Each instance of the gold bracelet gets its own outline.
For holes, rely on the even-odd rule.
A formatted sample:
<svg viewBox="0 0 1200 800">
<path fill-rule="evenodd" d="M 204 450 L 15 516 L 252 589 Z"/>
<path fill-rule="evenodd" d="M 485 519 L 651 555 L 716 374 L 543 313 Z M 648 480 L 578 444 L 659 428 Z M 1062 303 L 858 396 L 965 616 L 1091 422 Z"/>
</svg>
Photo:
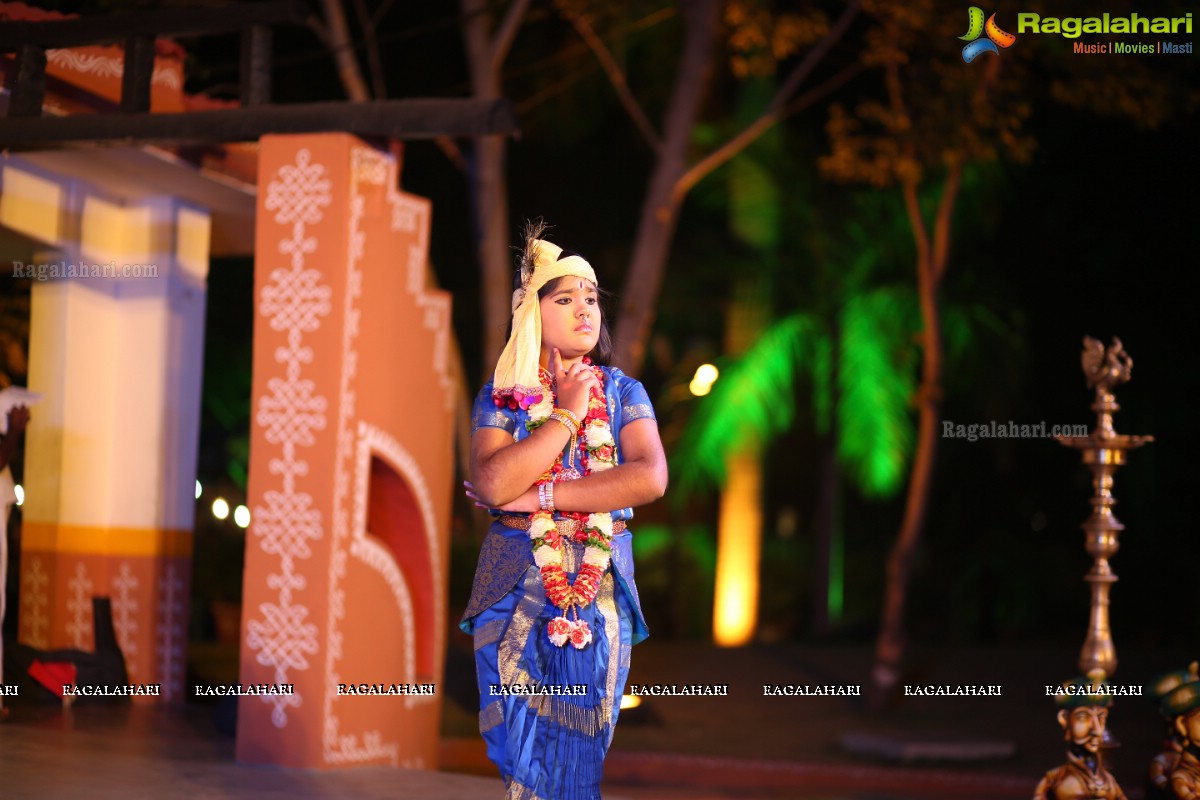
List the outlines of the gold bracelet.
<svg viewBox="0 0 1200 800">
<path fill-rule="evenodd" d="M 574 415 L 564 409 L 560 409 L 556 408 L 550 415 L 550 419 L 554 419 L 561 423 L 569 432 L 568 452 L 569 456 L 568 469 L 573 471 L 573 462 L 578 440 L 579 426 Z"/>
</svg>

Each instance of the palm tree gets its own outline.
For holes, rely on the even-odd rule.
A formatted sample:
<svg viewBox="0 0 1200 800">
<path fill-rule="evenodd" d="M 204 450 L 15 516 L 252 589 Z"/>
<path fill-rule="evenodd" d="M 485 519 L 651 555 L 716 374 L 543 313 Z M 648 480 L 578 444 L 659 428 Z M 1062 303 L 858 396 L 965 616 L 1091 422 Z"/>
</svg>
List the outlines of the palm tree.
<svg viewBox="0 0 1200 800">
<path fill-rule="evenodd" d="M 820 218 L 824 204 L 801 187 L 813 185 L 797 149 L 789 147 L 784 130 L 775 127 L 731 160 L 725 173 L 724 205 L 731 235 L 753 255 L 753 266 L 736 270 L 726 322 L 725 352 L 733 358 L 712 396 L 702 405 L 678 458 L 684 491 L 706 477 L 720 484 L 716 583 L 714 595 L 714 639 L 724 646 L 745 644 L 752 638 L 756 622 L 761 529 L 763 443 L 793 424 L 795 385 L 802 376 L 811 383 L 822 476 L 815 517 L 817 569 L 813 601 L 816 629 L 823 632 L 839 614 L 842 606 L 841 543 L 837 522 L 841 480 L 840 459 L 866 495 L 893 494 L 900 484 L 913 430 L 904 408 L 912 389 L 913 353 L 907 337 L 917 317 L 911 293 L 901 288 L 871 286 L 886 258 L 881 238 L 867 235 L 864 222 L 902 236 L 897 212 L 872 195 L 857 195 L 839 228 Z M 795 274 L 807 275 L 809 308 L 779 316 L 773 313 L 772 300 Z M 775 91 L 769 78 L 745 82 L 732 126 L 751 116 Z M 781 254 L 784 242 L 811 253 L 809 264 L 786 263 Z M 700 128 L 701 138 L 719 139 L 722 132 Z M 796 238 L 796 228 L 812 232 Z"/>
<path fill-rule="evenodd" d="M 855 196 L 839 231 L 827 220 L 814 218 L 808 240 L 812 254 L 807 307 L 759 324 L 751 340 L 744 333 L 755 328 L 742 323 L 741 348 L 731 348 L 710 394 L 701 400 L 674 455 L 672 472 L 681 496 L 712 483 L 722 487 L 719 548 L 717 610 L 738 609 L 741 635 L 728 643 L 744 643 L 755 626 L 744 612 L 755 604 L 746 595 L 757 592 L 758 517 L 762 443 L 797 425 L 795 396 L 799 386 L 811 392 L 812 426 L 818 438 L 817 460 L 821 475 L 814 518 L 816 567 L 812 605 L 817 633 L 837 624 L 843 605 L 842 538 L 839 522 L 843 480 L 849 480 L 866 498 L 890 498 L 904 487 L 915 444 L 914 408 L 920 353 L 914 334 L 921 326 L 919 298 L 910 284 L 880 280 L 889 266 L 904 259 L 890 257 L 909 234 L 904 214 L 894 196 L 872 193 Z M 979 326 L 1002 330 L 1005 326 L 985 307 L 948 304 L 944 311 L 949 358 L 964 357 Z M 768 305 L 770 279 L 759 273 L 735 281 L 731 329 L 754 303 Z M 739 595 L 721 595 L 722 581 L 741 587 Z M 722 555 L 737 553 L 738 566 L 725 561 L 726 574 L 722 576 Z M 739 197 L 758 196 L 761 202 L 765 192 L 741 192 Z M 753 319 L 770 315 L 761 307 Z M 757 291 L 745 291 L 746 284 L 759 286 Z"/>
<path fill-rule="evenodd" d="M 772 323 L 742 356 L 725 364 L 712 392 L 701 404 L 675 456 L 674 472 L 684 493 L 710 481 L 745 492 L 761 483 L 754 474 L 760 466 L 758 445 L 795 424 L 795 390 L 802 380 L 811 387 L 814 426 L 820 437 L 822 474 L 817 513 L 817 596 L 813 599 L 818 629 L 836 621 L 842 605 L 840 534 L 836 522 L 842 475 L 849 477 L 865 496 L 893 496 L 902 485 L 913 443 L 913 426 L 908 403 L 915 388 L 914 369 L 915 350 L 910 339 L 918 309 L 912 291 L 902 287 L 882 286 L 847 293 L 831 315 L 799 310 Z M 743 508 L 759 503 L 758 498 L 723 498 L 722 505 Z M 724 515 L 725 524 L 737 524 L 736 517 Z M 730 475 L 734 464 L 739 474 Z"/>
</svg>

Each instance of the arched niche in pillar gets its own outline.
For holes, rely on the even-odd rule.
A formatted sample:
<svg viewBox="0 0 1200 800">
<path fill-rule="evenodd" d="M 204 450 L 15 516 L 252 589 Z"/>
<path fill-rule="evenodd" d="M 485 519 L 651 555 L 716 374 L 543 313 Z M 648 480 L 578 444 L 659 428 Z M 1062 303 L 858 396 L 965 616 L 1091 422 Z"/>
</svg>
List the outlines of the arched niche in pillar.
<svg viewBox="0 0 1200 800">
<path fill-rule="evenodd" d="M 434 576 L 440 568 L 432 508 L 425 491 L 415 492 L 412 485 L 412 457 L 393 440 L 374 430 L 362 438 L 372 449 L 369 459 L 364 524 L 361 535 L 363 559 L 370 549 L 379 548 L 390 557 L 379 559 L 393 593 L 397 610 L 401 611 L 405 658 L 412 660 L 407 672 L 414 676 L 417 683 L 432 683 L 436 667 L 437 613 L 434 602 Z"/>
</svg>

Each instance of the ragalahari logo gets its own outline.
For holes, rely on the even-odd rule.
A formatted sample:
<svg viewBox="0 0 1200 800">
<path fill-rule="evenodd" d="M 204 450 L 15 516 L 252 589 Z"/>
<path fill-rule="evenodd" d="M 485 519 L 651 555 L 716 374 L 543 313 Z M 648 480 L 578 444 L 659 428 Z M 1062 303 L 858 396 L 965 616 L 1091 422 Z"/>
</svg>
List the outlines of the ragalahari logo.
<svg viewBox="0 0 1200 800">
<path fill-rule="evenodd" d="M 957 38 L 969 43 L 963 48 L 962 55 L 965 62 L 969 63 L 983 53 L 989 52 L 999 55 L 999 48 L 1009 48 L 1016 40 L 1016 36 L 1000 29 L 996 23 L 994 13 L 984 21 L 984 13 L 981 8 L 973 6 L 968 10 L 969 26 L 966 34 Z M 980 38 L 985 33 L 988 38 Z"/>
</svg>

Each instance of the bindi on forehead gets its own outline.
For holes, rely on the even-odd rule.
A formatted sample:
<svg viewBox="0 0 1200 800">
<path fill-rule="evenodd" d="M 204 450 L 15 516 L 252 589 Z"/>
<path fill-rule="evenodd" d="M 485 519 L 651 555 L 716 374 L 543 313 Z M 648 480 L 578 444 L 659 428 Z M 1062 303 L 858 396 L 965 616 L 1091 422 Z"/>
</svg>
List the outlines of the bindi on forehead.
<svg viewBox="0 0 1200 800">
<path fill-rule="evenodd" d="M 596 286 L 586 279 L 580 278 L 576 286 L 572 286 L 568 283 L 563 283 L 549 296 L 556 297 L 563 295 L 571 295 L 580 292 L 584 292 L 593 295 L 599 294 Z"/>
</svg>

